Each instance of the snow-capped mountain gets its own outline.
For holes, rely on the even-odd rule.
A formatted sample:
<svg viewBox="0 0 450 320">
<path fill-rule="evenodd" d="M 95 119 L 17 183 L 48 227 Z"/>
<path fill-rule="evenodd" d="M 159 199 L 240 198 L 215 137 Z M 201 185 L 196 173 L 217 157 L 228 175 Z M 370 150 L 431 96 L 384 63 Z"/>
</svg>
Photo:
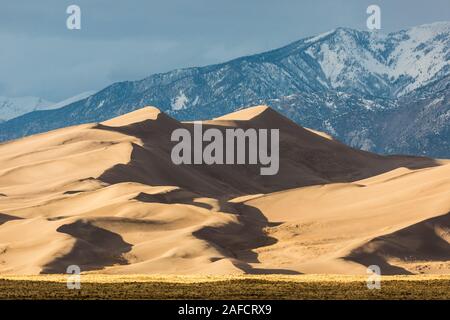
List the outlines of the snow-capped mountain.
<svg viewBox="0 0 450 320">
<path fill-rule="evenodd" d="M 51 102 L 41 98 L 32 96 L 26 97 L 17 97 L 13 98 L 5 97 L 0 96 L 0 123 L 17 117 L 33 111 L 46 110 L 57 109 L 63 107 L 67 105 L 86 98 L 90 96 L 96 92 L 94 91 L 87 91 L 59 102 L 57 103 Z"/>
<path fill-rule="evenodd" d="M 94 94 L 95 94 L 96 91 L 87 91 L 85 92 L 84 92 L 66 99 L 57 103 L 55 103 L 51 105 L 46 109 L 56 109 L 61 108 L 65 106 L 73 103 L 87 98 Z"/>
<path fill-rule="evenodd" d="M 198 68 L 181 69 L 161 74 L 152 75 L 142 80 L 116 83 L 89 97 L 56 110 L 36 112 L 0 124 L 0 141 L 80 123 L 98 121 L 129 112 L 146 105 L 154 105 L 178 119 L 185 120 L 215 117 L 250 105 L 268 104 L 288 116 L 301 125 L 326 132 L 355 147 L 385 153 L 404 153 L 446 157 L 450 157 L 450 122 L 449 83 L 450 67 L 450 22 L 439 22 L 385 35 L 378 32 L 359 31 L 346 28 L 338 28 L 320 35 L 303 39 L 281 48 L 260 54 L 239 58 L 225 63 Z"/>
<path fill-rule="evenodd" d="M 5 121 L 36 110 L 41 110 L 53 104 L 53 103 L 38 97 L 22 97 L 12 98 L 0 96 L 0 122 L 1 120 Z"/>
<path fill-rule="evenodd" d="M 324 75 L 324 80 L 328 88 L 348 92 L 356 92 L 373 96 L 392 97 L 399 97 L 427 84 L 436 79 L 449 73 L 450 23 L 444 22 L 440 22 L 432 24 L 425 25 L 386 35 L 375 32 L 363 32 L 342 28 L 305 41 L 311 45 L 305 51 L 319 63 Z"/>
</svg>

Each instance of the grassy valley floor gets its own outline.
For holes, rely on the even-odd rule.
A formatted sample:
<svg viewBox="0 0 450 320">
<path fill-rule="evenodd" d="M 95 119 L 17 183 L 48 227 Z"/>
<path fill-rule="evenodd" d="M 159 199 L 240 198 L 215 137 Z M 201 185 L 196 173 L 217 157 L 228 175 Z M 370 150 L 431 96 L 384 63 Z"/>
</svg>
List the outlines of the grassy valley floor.
<svg viewBox="0 0 450 320">
<path fill-rule="evenodd" d="M 450 275 L 419 275 L 397 276 L 383 276 L 381 280 L 381 289 L 367 289 L 366 276 L 310 275 L 280 276 L 276 275 L 228 276 L 172 276 L 140 275 L 109 275 L 87 274 L 81 276 L 81 290 L 69 290 L 66 285 L 67 275 L 13 276 L 0 276 L 0 299 L 263 299 L 404 299 L 427 299 L 450 300 Z"/>
</svg>

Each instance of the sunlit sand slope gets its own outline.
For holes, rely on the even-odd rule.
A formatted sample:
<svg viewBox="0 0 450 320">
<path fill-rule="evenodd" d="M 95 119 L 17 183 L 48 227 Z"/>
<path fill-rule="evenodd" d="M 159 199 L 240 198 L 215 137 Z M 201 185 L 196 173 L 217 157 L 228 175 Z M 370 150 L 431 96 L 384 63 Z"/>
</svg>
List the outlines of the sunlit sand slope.
<svg viewBox="0 0 450 320">
<path fill-rule="evenodd" d="M 365 274 L 367 265 L 378 264 L 384 274 L 433 273 L 450 273 L 449 229 L 450 225 L 450 165 L 445 161 L 404 156 L 385 157 L 350 148 L 326 135 L 302 128 L 267 107 L 257 106 L 202 123 L 205 129 L 249 128 L 280 129 L 280 169 L 276 176 L 260 176 L 258 165 L 173 165 L 170 155 L 174 144 L 170 140 L 171 133 L 179 127 L 193 131 L 193 123 L 179 123 L 151 106 L 102 123 L 75 126 L 25 138 L 0 145 L 0 274 L 18 274 L 65 273 L 68 265 L 79 265 L 83 271 L 111 274 L 235 274 L 248 273 L 265 274 L 334 273 Z"/>
</svg>

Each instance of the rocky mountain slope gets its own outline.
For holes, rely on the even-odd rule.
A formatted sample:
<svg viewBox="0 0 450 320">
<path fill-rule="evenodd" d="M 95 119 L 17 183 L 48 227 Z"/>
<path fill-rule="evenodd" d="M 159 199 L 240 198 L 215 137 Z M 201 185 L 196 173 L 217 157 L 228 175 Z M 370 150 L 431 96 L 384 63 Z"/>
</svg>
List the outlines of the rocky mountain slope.
<svg viewBox="0 0 450 320">
<path fill-rule="evenodd" d="M 385 35 L 375 32 L 367 32 L 341 28 L 313 37 L 306 38 L 279 49 L 255 55 L 240 58 L 221 64 L 197 68 L 188 68 L 150 76 L 142 80 L 116 83 L 88 98 L 57 110 L 31 113 L 0 125 L 0 140 L 3 141 L 70 125 L 103 120 L 132 111 L 144 105 L 155 105 L 168 114 L 179 120 L 207 119 L 251 105 L 268 104 L 303 126 L 327 132 L 343 142 L 358 148 L 383 153 L 401 153 L 445 157 L 450 157 L 450 140 L 449 129 L 450 104 L 448 100 L 450 64 L 450 22 L 439 22 Z"/>
</svg>

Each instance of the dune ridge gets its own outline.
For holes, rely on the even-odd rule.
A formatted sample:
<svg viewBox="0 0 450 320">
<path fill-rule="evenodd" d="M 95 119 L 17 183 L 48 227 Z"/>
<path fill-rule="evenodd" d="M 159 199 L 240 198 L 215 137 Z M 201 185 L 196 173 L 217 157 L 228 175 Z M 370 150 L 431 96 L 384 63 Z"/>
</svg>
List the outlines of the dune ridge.
<svg viewBox="0 0 450 320">
<path fill-rule="evenodd" d="M 0 145 L 0 274 L 30 275 L 44 273 L 65 273 L 68 265 L 77 264 L 86 272 L 116 274 L 287 274 L 313 273 L 365 274 L 367 265 L 379 264 L 384 274 L 450 273 L 450 165 L 448 161 L 406 156 L 382 156 L 350 148 L 329 136 L 297 125 L 266 106 L 257 106 L 203 122 L 204 129 L 251 128 L 280 129 L 280 171 L 275 176 L 260 176 L 257 165 L 173 165 L 170 155 L 173 144 L 170 140 L 171 132 L 179 127 L 193 131 L 193 123 L 176 121 L 152 106 L 100 123 L 75 126 L 28 137 Z"/>
</svg>

